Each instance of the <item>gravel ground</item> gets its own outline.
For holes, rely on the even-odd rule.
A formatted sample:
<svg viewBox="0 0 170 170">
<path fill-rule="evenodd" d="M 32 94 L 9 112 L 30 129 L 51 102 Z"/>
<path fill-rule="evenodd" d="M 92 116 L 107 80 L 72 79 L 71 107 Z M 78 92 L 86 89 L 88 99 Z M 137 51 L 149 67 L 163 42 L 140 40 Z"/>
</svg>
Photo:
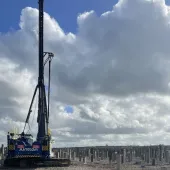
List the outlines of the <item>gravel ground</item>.
<svg viewBox="0 0 170 170">
<path fill-rule="evenodd" d="M 31 168 L 33 169 L 27 168 L 27 169 L 28 170 L 115 170 L 117 169 L 117 165 L 113 163 L 112 165 L 109 165 L 106 160 L 106 162 L 95 162 L 93 163 L 87 162 L 87 164 L 83 164 L 82 162 L 72 162 L 72 165 L 69 167 L 62 167 L 64 168 L 58 167 L 51 167 L 35 168 Z M 151 166 L 147 166 L 143 168 L 142 169 L 141 165 L 133 165 L 132 163 L 122 164 L 121 166 L 121 170 L 170 170 L 170 165 L 166 165 Z M 17 170 L 26 170 L 26 169 L 18 168 L 17 169 L 11 168 L 0 168 L 0 169 Z M 162 168 L 165 167 L 167 168 Z"/>
<path fill-rule="evenodd" d="M 12 168 L 7 169 L 9 170 L 116 170 L 116 166 L 109 167 L 107 166 L 96 166 L 92 165 L 94 166 L 90 165 L 71 165 L 71 166 L 66 168 L 52 167 L 40 168 L 24 169 L 18 168 L 16 169 Z M 163 168 L 159 166 L 151 167 L 152 166 L 148 167 L 142 168 L 139 166 L 133 166 L 125 165 L 127 166 L 123 166 L 122 165 L 121 170 L 170 170 L 170 166 L 165 169 L 161 169 Z"/>
</svg>

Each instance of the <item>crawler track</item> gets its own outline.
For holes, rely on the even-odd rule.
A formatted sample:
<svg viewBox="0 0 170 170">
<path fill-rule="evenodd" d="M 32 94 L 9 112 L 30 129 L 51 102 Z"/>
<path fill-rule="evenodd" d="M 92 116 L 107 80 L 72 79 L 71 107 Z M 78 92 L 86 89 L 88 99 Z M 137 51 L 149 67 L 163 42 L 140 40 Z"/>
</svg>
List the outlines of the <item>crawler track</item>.
<svg viewBox="0 0 170 170">
<path fill-rule="evenodd" d="M 4 162 L 4 167 L 17 167 L 24 168 L 41 167 L 67 167 L 71 165 L 71 161 L 68 159 L 58 159 L 54 158 L 53 160 L 53 158 L 49 159 L 35 158 L 14 158 L 12 159 L 6 159 Z"/>
</svg>

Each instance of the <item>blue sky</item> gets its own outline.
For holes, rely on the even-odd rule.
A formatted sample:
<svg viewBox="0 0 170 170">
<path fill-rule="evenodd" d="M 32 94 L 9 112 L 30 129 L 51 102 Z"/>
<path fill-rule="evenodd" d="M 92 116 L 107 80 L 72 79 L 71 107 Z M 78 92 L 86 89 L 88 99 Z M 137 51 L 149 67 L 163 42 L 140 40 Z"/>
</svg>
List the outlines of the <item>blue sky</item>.
<svg viewBox="0 0 170 170">
<path fill-rule="evenodd" d="M 45 11 L 47 12 L 58 21 L 60 26 L 67 32 L 76 32 L 77 25 L 76 20 L 78 14 L 83 12 L 86 11 L 94 10 L 99 14 L 112 9 L 112 6 L 118 2 L 118 0 L 45 0 Z M 0 32 L 6 32 L 10 30 L 11 29 L 17 29 L 20 27 L 18 27 L 21 11 L 24 8 L 28 6 L 37 8 L 38 6 L 38 0 L 1 0 L 0 21 L 1 21 Z M 170 4 L 170 0 L 166 0 L 166 4 Z"/>
<path fill-rule="evenodd" d="M 68 106 L 65 107 L 65 112 L 69 114 L 72 114 L 74 111 L 73 107 L 68 105 Z"/>
<path fill-rule="evenodd" d="M 77 25 L 76 20 L 78 14 L 83 12 L 86 11 L 94 10 L 99 14 L 112 9 L 112 6 L 119 0 L 45 0 L 45 11 L 47 12 L 58 21 L 60 26 L 67 32 L 75 32 L 76 30 Z M 6 32 L 10 30 L 11 29 L 17 29 L 20 27 L 18 27 L 21 11 L 24 8 L 28 6 L 38 8 L 38 0 L 1 0 L 0 21 L 1 21 L 0 32 Z"/>
<path fill-rule="evenodd" d="M 78 14 L 83 12 L 86 11 L 94 10 L 99 14 L 112 9 L 112 6 L 118 2 L 118 0 L 45 0 L 45 11 L 47 12 L 58 21 L 60 26 L 67 32 L 76 32 L 77 25 L 76 20 Z M 18 26 L 21 12 L 22 9 L 28 6 L 37 8 L 38 6 L 38 0 L 1 0 L 0 21 L 1 21 L 0 32 L 6 32 L 10 30 L 11 29 L 17 29 L 20 27 Z M 170 4 L 170 0 L 166 0 L 166 4 Z"/>
</svg>

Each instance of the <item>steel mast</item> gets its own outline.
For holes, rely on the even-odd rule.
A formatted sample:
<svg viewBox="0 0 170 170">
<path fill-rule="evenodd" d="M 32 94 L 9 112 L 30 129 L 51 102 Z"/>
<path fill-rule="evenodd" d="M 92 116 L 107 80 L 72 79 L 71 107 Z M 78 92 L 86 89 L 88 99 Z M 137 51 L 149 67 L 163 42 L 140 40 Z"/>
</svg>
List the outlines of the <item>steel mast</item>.
<svg viewBox="0 0 170 170">
<path fill-rule="evenodd" d="M 44 10 L 44 0 L 40 0 L 38 1 L 39 7 L 39 49 L 39 70 L 38 83 L 35 89 L 33 96 L 28 113 L 25 123 L 24 131 L 26 126 L 26 125 L 28 122 L 32 111 L 32 107 L 36 93 L 39 88 L 38 105 L 38 115 L 37 120 L 38 126 L 37 141 L 41 142 L 41 143 L 45 142 L 45 144 L 48 140 L 48 132 L 49 114 L 49 106 L 50 88 L 50 79 L 51 65 L 51 61 L 54 55 L 53 53 L 49 52 L 44 52 Z M 45 88 L 44 81 L 44 69 L 45 65 L 49 60 L 49 69 L 48 96 L 48 111 L 47 109 L 47 105 Z M 47 54 L 48 54 L 48 56 L 44 63 L 44 59 Z"/>
<path fill-rule="evenodd" d="M 46 97 L 45 93 L 44 76 L 44 51 L 43 36 L 44 18 L 44 0 L 39 0 L 39 35 L 39 75 L 38 79 L 39 95 L 38 112 L 38 119 L 37 117 L 38 129 L 37 140 L 39 141 L 43 140 L 46 135 L 47 137 L 48 132 L 47 121 L 47 112 Z"/>
</svg>

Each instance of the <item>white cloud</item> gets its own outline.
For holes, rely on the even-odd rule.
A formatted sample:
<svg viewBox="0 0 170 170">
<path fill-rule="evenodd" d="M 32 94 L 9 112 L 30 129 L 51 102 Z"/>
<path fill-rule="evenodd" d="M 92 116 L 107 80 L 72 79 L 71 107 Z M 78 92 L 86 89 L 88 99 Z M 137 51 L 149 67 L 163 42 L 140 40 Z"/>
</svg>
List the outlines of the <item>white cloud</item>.
<svg viewBox="0 0 170 170">
<path fill-rule="evenodd" d="M 77 20 L 78 26 L 78 31 L 76 34 L 64 32 L 55 19 L 50 17 L 49 14 L 45 13 L 45 38 L 45 51 L 49 51 L 55 54 L 52 64 L 52 94 L 50 118 L 50 126 L 57 146 L 93 145 L 146 144 L 151 144 L 168 143 L 170 129 L 169 125 L 170 117 L 169 76 L 170 50 L 169 46 L 170 34 L 170 17 L 169 6 L 165 5 L 165 0 L 121 0 L 114 6 L 112 11 L 107 11 L 100 16 L 93 11 L 86 12 L 78 16 Z M 38 10 L 28 7 L 22 10 L 20 20 L 20 29 L 13 32 L 4 33 L 0 35 L 0 87 L 1 91 L 0 106 L 0 120 L 2 137 L 12 126 L 6 126 L 11 119 L 22 131 L 23 121 L 25 120 L 37 80 L 38 66 L 38 48 L 37 44 L 38 26 Z M 30 122 L 32 129 L 32 133 L 36 135 L 37 124 L 35 115 L 32 113 Z M 68 105 L 72 105 L 74 109 L 74 113 L 69 115 L 65 114 L 64 107 Z"/>
</svg>

